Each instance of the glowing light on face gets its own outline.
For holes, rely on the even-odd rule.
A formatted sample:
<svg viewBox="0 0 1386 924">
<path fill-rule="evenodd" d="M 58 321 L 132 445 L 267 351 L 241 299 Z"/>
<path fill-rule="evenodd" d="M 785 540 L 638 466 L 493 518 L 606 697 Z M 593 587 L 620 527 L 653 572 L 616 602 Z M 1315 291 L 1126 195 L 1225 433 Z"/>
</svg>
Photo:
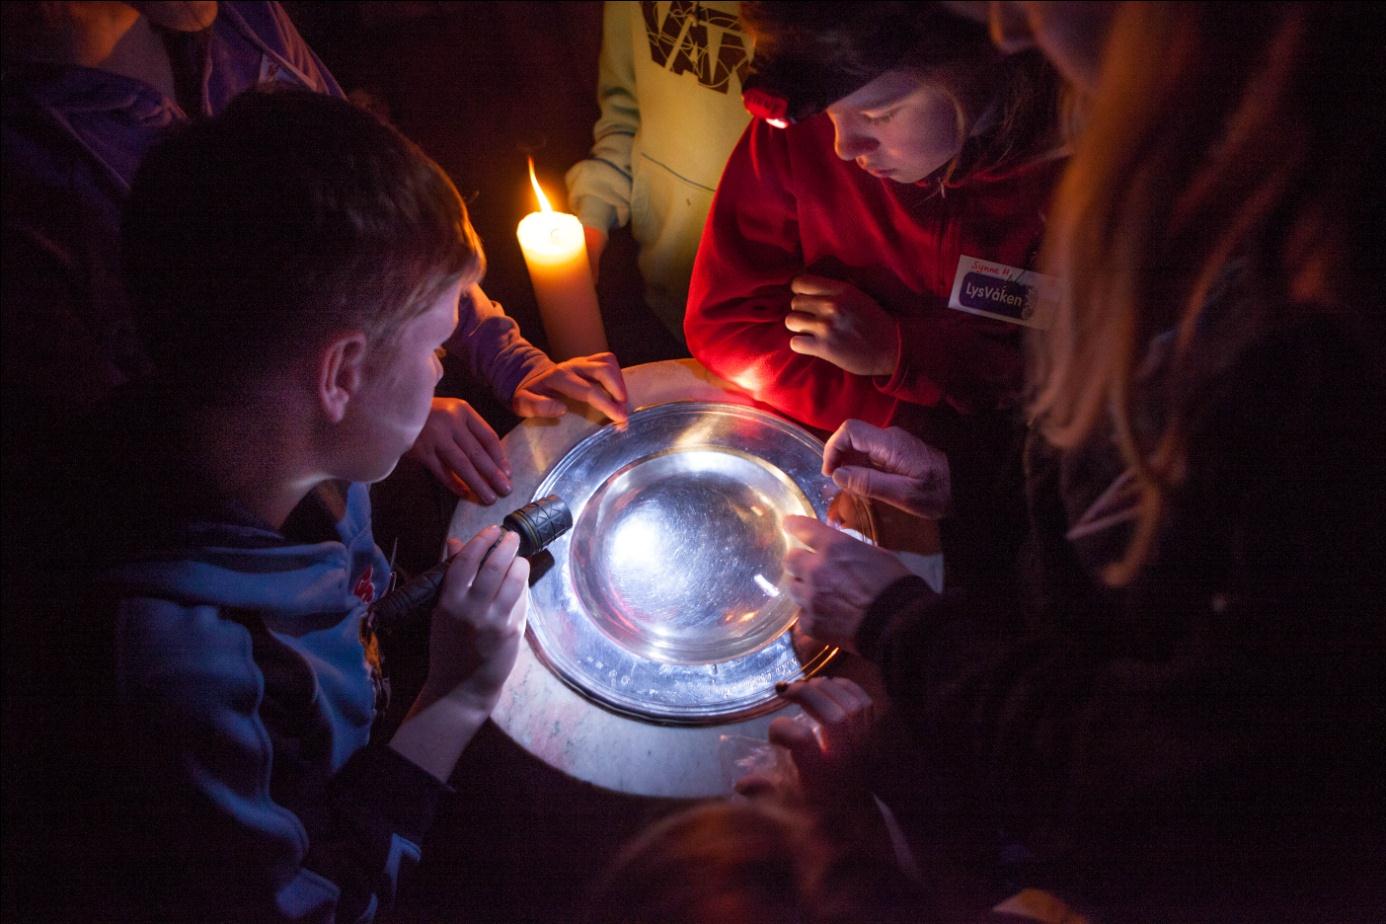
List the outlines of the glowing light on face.
<svg viewBox="0 0 1386 924">
<path fill-rule="evenodd" d="M 966 135 L 954 97 L 943 85 L 902 67 L 886 72 L 847 97 L 832 103 L 825 111 L 834 126 L 834 149 L 838 157 L 853 162 L 874 176 L 900 183 L 916 183 L 948 164 L 961 150 Z"/>
</svg>

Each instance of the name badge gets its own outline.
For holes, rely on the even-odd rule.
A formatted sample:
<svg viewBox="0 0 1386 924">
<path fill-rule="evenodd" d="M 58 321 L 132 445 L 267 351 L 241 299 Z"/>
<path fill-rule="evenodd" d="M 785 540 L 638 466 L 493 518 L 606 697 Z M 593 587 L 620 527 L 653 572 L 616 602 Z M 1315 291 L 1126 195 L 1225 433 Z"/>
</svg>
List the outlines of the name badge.
<svg viewBox="0 0 1386 924">
<path fill-rule="evenodd" d="M 1047 329 L 1051 324 L 1060 296 L 1060 280 L 1056 277 L 964 255 L 959 260 L 948 307 L 962 311 L 1039 329 Z"/>
</svg>

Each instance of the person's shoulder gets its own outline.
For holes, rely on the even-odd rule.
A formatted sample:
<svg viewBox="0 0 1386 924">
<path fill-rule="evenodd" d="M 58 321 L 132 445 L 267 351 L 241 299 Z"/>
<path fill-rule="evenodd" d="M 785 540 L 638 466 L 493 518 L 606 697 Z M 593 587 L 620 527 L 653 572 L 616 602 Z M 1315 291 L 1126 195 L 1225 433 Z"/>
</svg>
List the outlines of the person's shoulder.
<svg viewBox="0 0 1386 924">
<path fill-rule="evenodd" d="M 185 640 L 197 636 L 208 637 L 219 635 L 230 623 L 219 607 L 209 602 L 201 602 L 146 586 L 141 586 L 140 565 L 115 570 L 103 577 L 104 595 L 122 633 L 128 639 L 144 639 L 147 643 L 162 644 L 174 639 Z M 160 570 L 176 572 L 186 563 L 174 560 L 157 564 Z M 183 641 L 177 641 L 176 647 L 187 648 Z"/>
<path fill-rule="evenodd" d="M 179 709 L 194 712 L 216 711 L 239 694 L 253 693 L 258 684 L 250 632 L 221 607 L 210 603 L 175 599 L 174 595 L 107 590 L 113 619 L 117 681 L 124 698 L 143 701 L 157 700 L 177 704 Z"/>
</svg>

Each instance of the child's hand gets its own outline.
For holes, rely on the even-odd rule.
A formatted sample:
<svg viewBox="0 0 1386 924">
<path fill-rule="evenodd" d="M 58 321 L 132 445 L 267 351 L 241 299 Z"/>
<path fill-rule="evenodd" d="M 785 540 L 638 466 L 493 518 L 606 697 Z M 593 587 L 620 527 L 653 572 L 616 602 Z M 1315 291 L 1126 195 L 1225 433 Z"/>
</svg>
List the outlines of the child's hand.
<svg viewBox="0 0 1386 924">
<path fill-rule="evenodd" d="M 561 399 L 566 398 L 588 404 L 619 424 L 628 418 L 628 394 L 616 357 L 609 352 L 571 359 L 553 365 L 533 375 L 516 388 L 512 402 L 513 411 L 521 417 L 559 417 L 567 411 Z"/>
<path fill-rule="evenodd" d="M 528 560 L 517 557 L 518 539 L 515 533 L 492 526 L 481 531 L 460 550 L 446 574 L 431 625 L 428 674 L 420 700 L 451 700 L 488 715 L 514 663 L 524 628 L 526 608 L 525 589 L 529 572 Z M 457 551 L 457 540 L 449 540 L 449 554 Z"/>
<path fill-rule="evenodd" d="M 850 373 L 861 375 L 892 375 L 896 369 L 898 358 L 896 322 L 873 299 L 851 284 L 825 277 L 805 274 L 791 280 L 791 310 L 784 320 L 786 328 L 795 334 L 788 343 L 792 351 L 821 358 Z"/>
<path fill-rule="evenodd" d="M 445 781 L 452 775 L 463 749 L 490 714 L 513 667 L 524 630 L 528 561 L 517 557 L 518 536 L 491 525 L 463 546 L 456 538 L 448 541 L 448 555 L 455 556 L 447 571 L 431 623 L 428 674 L 422 689 L 388 746 L 439 780 Z"/>
<path fill-rule="evenodd" d="M 858 797 L 868 789 L 864 774 L 865 758 L 875 722 L 874 704 L 868 694 L 855 682 L 841 677 L 822 677 L 789 685 L 780 695 L 800 705 L 817 726 L 787 718 L 777 718 L 769 726 L 769 741 L 789 751 L 797 772 L 801 794 L 809 801 L 826 806 Z M 736 787 L 742 794 L 753 795 L 766 791 L 758 777 L 747 777 L 737 782 Z"/>
<path fill-rule="evenodd" d="M 488 423 L 466 402 L 456 398 L 434 397 L 427 421 L 408 454 L 424 465 L 438 480 L 458 494 L 463 496 L 470 489 L 483 504 L 490 505 L 500 496 L 511 492 L 510 468 L 499 439 Z"/>
</svg>

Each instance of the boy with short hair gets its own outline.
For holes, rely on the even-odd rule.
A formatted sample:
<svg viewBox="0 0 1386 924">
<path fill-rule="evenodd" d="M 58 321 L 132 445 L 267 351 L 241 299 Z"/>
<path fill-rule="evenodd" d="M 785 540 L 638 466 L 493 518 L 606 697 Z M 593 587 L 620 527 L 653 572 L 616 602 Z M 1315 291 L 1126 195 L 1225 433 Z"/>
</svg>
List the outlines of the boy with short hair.
<svg viewBox="0 0 1386 924">
<path fill-rule="evenodd" d="M 371 536 L 366 484 L 387 476 L 422 428 L 441 368 L 435 354 L 456 326 L 459 294 L 480 279 L 484 258 L 459 195 L 442 170 L 396 131 L 347 103 L 310 93 L 247 93 L 216 118 L 188 129 L 147 157 L 132 191 L 122 232 L 126 277 L 160 374 L 110 413 L 101 444 L 117 491 L 102 495 L 100 608 L 79 620 L 105 635 L 109 686 L 96 696 L 98 712 L 76 717 L 92 729 L 97 797 L 72 787 L 109 821 L 92 866 L 75 866 L 77 877 L 105 874 L 114 893 L 96 898 L 120 919 L 362 920 L 393 899 L 402 869 L 417 861 L 434 806 L 466 743 L 485 720 L 514 661 L 523 629 L 527 568 L 513 535 L 491 527 L 458 549 L 433 616 L 427 681 L 397 732 L 385 743 L 370 734 L 378 703 L 366 609 L 385 589 L 389 568 Z"/>
</svg>

